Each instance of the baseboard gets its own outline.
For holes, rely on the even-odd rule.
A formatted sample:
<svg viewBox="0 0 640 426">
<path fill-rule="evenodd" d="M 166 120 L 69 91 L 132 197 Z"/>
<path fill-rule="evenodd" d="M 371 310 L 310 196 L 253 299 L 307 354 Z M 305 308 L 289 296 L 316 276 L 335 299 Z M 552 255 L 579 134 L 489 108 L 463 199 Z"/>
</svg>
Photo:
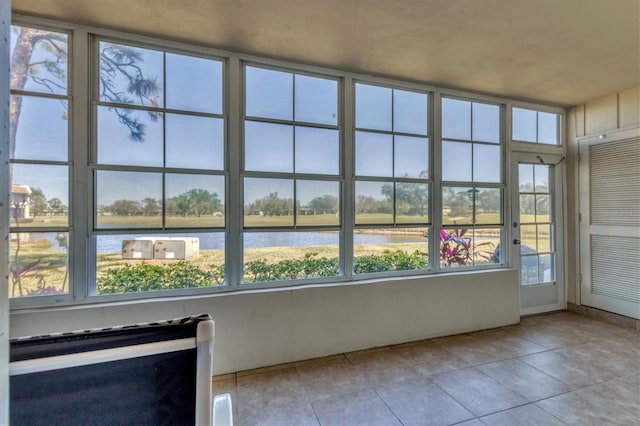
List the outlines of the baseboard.
<svg viewBox="0 0 640 426">
<path fill-rule="evenodd" d="M 603 321 L 609 323 L 617 325 L 622 327 L 634 329 L 640 332 L 640 320 L 598 309 L 568 302 L 567 305 L 567 311 L 575 313 L 586 317 Z"/>
</svg>

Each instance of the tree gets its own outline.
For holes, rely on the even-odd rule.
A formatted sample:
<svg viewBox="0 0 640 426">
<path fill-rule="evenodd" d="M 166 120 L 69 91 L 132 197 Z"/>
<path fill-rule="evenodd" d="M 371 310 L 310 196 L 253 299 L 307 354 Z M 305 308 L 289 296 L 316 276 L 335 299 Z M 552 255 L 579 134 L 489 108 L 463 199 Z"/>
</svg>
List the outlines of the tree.
<svg viewBox="0 0 640 426">
<path fill-rule="evenodd" d="M 128 200 L 117 200 L 110 206 L 110 210 L 113 214 L 121 216 L 129 216 L 133 215 L 141 210 L 141 206 L 138 201 Z"/>
<path fill-rule="evenodd" d="M 190 211 L 193 214 L 199 217 L 204 214 L 210 214 L 221 209 L 221 202 L 216 193 L 210 193 L 209 191 L 202 189 L 191 189 L 185 193 L 189 201 Z"/>
<path fill-rule="evenodd" d="M 11 57 L 10 74 L 10 88 L 16 90 L 23 90 L 29 80 L 45 88 L 52 93 L 66 92 L 68 45 L 66 35 L 39 29 L 20 27 L 16 30 L 16 43 Z M 156 78 L 143 75 L 140 65 L 144 60 L 139 49 L 106 43 L 100 43 L 100 99 L 104 101 L 129 104 L 133 102 L 129 95 L 134 96 L 147 106 L 157 106 L 156 98 L 160 89 Z M 144 141 L 145 131 L 144 124 L 131 116 L 131 110 L 125 109 L 111 108 L 118 116 L 120 123 L 128 127 L 131 140 L 139 142 Z M 12 96 L 10 100 L 10 138 L 9 154 L 12 158 L 15 152 L 17 131 L 22 107 L 23 96 Z M 33 53 L 40 48 L 47 52 L 47 58 L 34 58 Z M 150 111 L 149 115 L 153 121 L 159 117 L 158 113 Z M 126 82 L 123 88 L 121 81 Z"/>
<path fill-rule="evenodd" d="M 161 211 L 161 207 L 157 200 L 153 198 L 149 197 L 142 199 L 142 212 L 146 215 L 154 215 L 159 214 L 157 213 Z"/>
<path fill-rule="evenodd" d="M 337 213 L 339 204 L 337 197 L 327 194 L 318 197 L 314 197 L 309 203 L 307 207 L 315 213 L 328 214 L 326 213 L 332 214 Z"/>
<path fill-rule="evenodd" d="M 47 203 L 46 198 L 40 188 L 31 188 L 31 193 L 29 199 L 29 206 L 31 215 L 35 218 L 35 217 L 40 216 L 44 213 L 47 208 Z"/>
<path fill-rule="evenodd" d="M 60 214 L 63 207 L 63 203 L 59 198 L 55 197 L 47 201 L 47 203 L 53 214 Z"/>
</svg>

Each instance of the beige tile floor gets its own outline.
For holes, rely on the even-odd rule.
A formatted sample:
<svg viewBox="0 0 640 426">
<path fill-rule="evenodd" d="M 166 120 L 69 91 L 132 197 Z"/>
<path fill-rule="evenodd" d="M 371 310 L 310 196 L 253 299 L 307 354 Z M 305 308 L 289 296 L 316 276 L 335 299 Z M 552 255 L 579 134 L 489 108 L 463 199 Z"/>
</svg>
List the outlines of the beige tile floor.
<svg viewBox="0 0 640 426">
<path fill-rule="evenodd" d="M 501 425 L 640 425 L 640 332 L 566 312 L 524 318 L 519 325 L 485 331 L 402 344 L 231 374 L 214 378 L 214 393 L 230 392 L 233 400 L 235 423 L 239 425 L 273 425 L 277 426 L 318 425 Z"/>
</svg>

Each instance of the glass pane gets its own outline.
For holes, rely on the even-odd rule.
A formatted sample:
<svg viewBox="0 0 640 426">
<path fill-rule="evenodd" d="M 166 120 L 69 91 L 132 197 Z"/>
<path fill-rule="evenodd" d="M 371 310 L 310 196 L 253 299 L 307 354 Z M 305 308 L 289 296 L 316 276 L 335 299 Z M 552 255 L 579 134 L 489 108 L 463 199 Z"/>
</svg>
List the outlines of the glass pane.
<svg viewBox="0 0 640 426">
<path fill-rule="evenodd" d="M 148 166 L 163 166 L 163 115 L 151 112 L 122 108 L 114 108 L 98 106 L 98 163 L 105 164 Z"/>
<path fill-rule="evenodd" d="M 337 125 L 338 119 L 338 81 L 300 75 L 295 75 L 295 120 L 298 121 L 331 125 Z"/>
<path fill-rule="evenodd" d="M 522 256 L 521 261 L 521 285 L 538 284 L 538 255 L 528 255 L 526 256 Z"/>
<path fill-rule="evenodd" d="M 296 185 L 297 225 L 302 226 L 323 226 L 340 225 L 340 220 L 339 214 L 340 206 L 340 182 L 320 181 L 297 180 Z"/>
<path fill-rule="evenodd" d="M 473 144 L 461 142 L 442 141 L 442 173 L 444 181 L 457 181 L 470 182 L 472 179 L 472 148 Z"/>
<path fill-rule="evenodd" d="M 538 112 L 538 142 L 541 143 L 559 145 L 559 115 L 550 113 L 542 112 Z"/>
<path fill-rule="evenodd" d="M 501 164 L 502 166 L 501 150 L 501 146 L 496 146 L 480 144 L 473 144 L 473 182 L 487 182 L 498 183 L 502 181 Z"/>
<path fill-rule="evenodd" d="M 63 100 L 43 98 L 28 96 L 11 96 L 10 104 L 12 109 L 10 119 L 14 119 L 15 110 L 19 107 L 19 116 L 15 117 L 17 121 L 16 135 L 11 135 L 12 140 L 15 136 L 15 151 L 10 154 L 11 158 L 35 160 L 62 161 L 68 161 L 68 128 L 69 122 L 67 118 L 68 102 Z M 13 131 L 15 127 L 11 126 L 9 130 Z"/>
<path fill-rule="evenodd" d="M 143 209 L 147 199 L 162 200 L 162 175 L 158 173 L 126 172 L 114 171 L 96 171 L 96 178 L 97 228 L 139 228 L 162 227 L 162 215 L 146 214 Z"/>
<path fill-rule="evenodd" d="M 533 192 L 533 164 L 519 164 L 519 190 L 522 192 Z"/>
<path fill-rule="evenodd" d="M 499 262 L 499 245 L 501 237 L 501 228 L 474 229 L 472 228 L 452 228 L 440 230 L 440 264 L 442 268 L 455 267 L 460 267 L 480 265 L 487 265 Z"/>
<path fill-rule="evenodd" d="M 67 95 L 68 38 L 67 34 L 32 28 L 11 26 L 10 55 L 12 61 L 10 65 L 10 81 L 12 90 L 21 90 Z"/>
<path fill-rule="evenodd" d="M 389 131 L 392 131 L 392 89 L 362 84 L 356 84 L 356 128 Z"/>
<path fill-rule="evenodd" d="M 521 225 L 520 230 L 521 250 L 523 254 L 535 253 L 538 251 L 537 244 L 537 225 L 533 224 L 531 225 Z"/>
<path fill-rule="evenodd" d="M 555 269 L 554 264 L 555 256 L 551 254 L 547 254 L 545 255 L 540 255 L 538 264 L 539 270 L 538 278 L 539 282 L 544 283 L 555 282 Z"/>
<path fill-rule="evenodd" d="M 442 100 L 442 137 L 445 138 L 469 140 L 471 139 L 471 103 L 466 101 L 444 98 Z"/>
<path fill-rule="evenodd" d="M 225 209 L 225 184 L 223 176 L 176 174 L 166 174 L 165 191 L 166 227 L 224 227 L 225 223 L 224 213 Z M 143 212 L 149 204 L 149 213 L 157 212 L 161 205 L 162 200 L 143 200 Z"/>
<path fill-rule="evenodd" d="M 544 253 L 548 253 L 552 251 L 551 240 L 551 225 L 537 225 L 537 248 L 538 252 Z"/>
<path fill-rule="evenodd" d="M 45 233 L 35 232 L 18 233 L 10 233 L 9 278 L 9 298 L 67 294 L 69 290 L 68 249 L 68 232 L 49 232 Z"/>
<path fill-rule="evenodd" d="M 248 283 L 326 277 L 340 276 L 339 257 L 339 234 L 335 232 L 276 232 L 248 233 L 243 233 L 244 241 L 244 283 Z"/>
<path fill-rule="evenodd" d="M 293 172 L 293 126 L 277 124 L 245 121 L 245 170 L 280 172 Z"/>
<path fill-rule="evenodd" d="M 111 102 L 162 108 L 164 104 L 163 52 L 154 50 L 105 42 L 99 42 L 100 88 L 100 101 Z"/>
<path fill-rule="evenodd" d="M 393 135 L 365 132 L 360 131 L 356 133 L 356 162 L 355 167 L 357 176 L 376 176 L 391 177 L 393 174 Z"/>
<path fill-rule="evenodd" d="M 476 204 L 475 219 L 475 224 L 502 224 L 502 218 L 501 209 L 502 204 L 501 189 L 497 188 L 476 188 L 475 200 Z"/>
<path fill-rule="evenodd" d="M 244 227 L 263 227 L 294 226 L 294 207 L 293 180 L 289 179 L 273 179 L 245 178 L 244 183 Z"/>
<path fill-rule="evenodd" d="M 549 191 L 549 166 L 545 165 L 535 165 L 534 168 L 535 192 L 539 192 L 548 193 Z"/>
<path fill-rule="evenodd" d="M 223 232 L 210 233 L 166 234 L 130 234 L 100 235 L 96 237 L 97 255 L 96 274 L 97 294 L 114 294 L 202 287 L 223 286 L 225 278 L 224 260 L 225 256 L 225 236 Z"/>
<path fill-rule="evenodd" d="M 375 182 L 357 181 L 355 189 L 355 211 L 356 215 L 355 224 L 374 224 L 393 223 L 393 184 L 390 182 Z"/>
<path fill-rule="evenodd" d="M 300 173 L 328 174 L 337 175 L 340 169 L 340 160 L 339 131 L 335 130 L 296 126 L 295 129 L 295 172 Z"/>
<path fill-rule="evenodd" d="M 221 61 L 207 59 L 189 56 L 167 53 L 166 57 L 167 99 L 167 108 L 221 114 L 223 110 L 223 67 Z"/>
<path fill-rule="evenodd" d="M 246 115 L 248 116 L 287 120 L 293 120 L 293 74 L 289 73 L 258 68 L 250 67 L 246 67 Z"/>
<path fill-rule="evenodd" d="M 68 226 L 69 199 L 68 195 L 69 183 L 69 171 L 67 166 L 40 165 L 30 164 L 13 164 L 10 200 L 10 227 L 36 227 L 40 226 L 53 227 L 59 226 L 64 227 Z"/>
<path fill-rule="evenodd" d="M 393 128 L 394 132 L 411 133 L 422 135 L 427 135 L 427 112 L 428 98 L 426 94 L 400 90 L 393 90 Z"/>
<path fill-rule="evenodd" d="M 166 166 L 169 167 L 220 170 L 224 170 L 224 119 L 174 114 L 166 114 Z"/>
<path fill-rule="evenodd" d="M 394 136 L 394 174 L 396 177 L 429 178 L 429 138 L 401 136 Z"/>
<path fill-rule="evenodd" d="M 550 199 L 549 195 L 545 195 L 535 194 L 536 210 L 536 222 L 541 223 L 550 222 Z"/>
<path fill-rule="evenodd" d="M 532 194 L 521 194 L 519 197 L 520 201 L 519 205 L 520 215 L 520 223 L 535 223 L 535 196 Z"/>
<path fill-rule="evenodd" d="M 480 103 L 473 103 L 472 105 L 473 123 L 472 125 L 473 139 L 475 141 L 491 142 L 500 143 L 500 110 L 499 106 Z"/>
<path fill-rule="evenodd" d="M 474 188 L 464 187 L 442 187 L 442 216 L 443 224 L 451 225 L 460 224 L 473 225 L 473 220 L 472 212 L 473 204 L 473 194 Z"/>
<path fill-rule="evenodd" d="M 537 141 L 537 115 L 536 111 L 518 108 L 512 108 L 512 139 L 516 141 L 535 142 Z"/>
<path fill-rule="evenodd" d="M 429 185 L 425 183 L 419 183 L 397 182 L 395 186 L 396 214 L 396 223 L 413 223 L 417 224 L 429 222 Z"/>
<path fill-rule="evenodd" d="M 380 229 L 362 229 L 354 231 L 354 274 L 362 274 L 404 270 L 428 270 L 428 228 L 382 228 Z"/>
</svg>

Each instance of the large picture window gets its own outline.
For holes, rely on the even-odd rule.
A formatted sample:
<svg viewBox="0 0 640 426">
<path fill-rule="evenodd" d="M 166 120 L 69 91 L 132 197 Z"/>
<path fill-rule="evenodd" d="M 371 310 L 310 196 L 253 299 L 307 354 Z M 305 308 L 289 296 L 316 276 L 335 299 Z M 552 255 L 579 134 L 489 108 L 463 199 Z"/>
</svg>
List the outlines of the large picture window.
<svg viewBox="0 0 640 426">
<path fill-rule="evenodd" d="M 94 121 L 96 138 L 95 143 L 93 240 L 95 244 L 95 294 L 107 294 L 214 286 L 223 284 L 225 275 L 225 225 L 226 209 L 225 144 L 225 117 L 223 103 L 223 61 L 100 40 L 96 45 L 99 66 L 96 77 Z"/>
<path fill-rule="evenodd" d="M 430 195 L 431 182 L 429 116 L 428 112 L 429 96 L 425 93 L 356 82 L 355 89 L 355 227 L 353 235 L 354 245 L 354 273 L 358 274 L 405 270 L 428 270 L 428 241 L 430 225 Z"/>
<path fill-rule="evenodd" d="M 440 268 L 486 265 L 500 261 L 497 248 L 501 241 L 504 217 L 503 212 L 503 170 L 501 109 L 498 105 L 444 97 L 442 101 L 442 189 L 442 228 L 440 232 Z"/>
<path fill-rule="evenodd" d="M 339 275 L 342 183 L 341 151 L 342 147 L 339 126 L 339 80 L 247 65 L 244 69 L 245 96 L 243 208 L 244 283 L 305 279 Z"/>
</svg>

